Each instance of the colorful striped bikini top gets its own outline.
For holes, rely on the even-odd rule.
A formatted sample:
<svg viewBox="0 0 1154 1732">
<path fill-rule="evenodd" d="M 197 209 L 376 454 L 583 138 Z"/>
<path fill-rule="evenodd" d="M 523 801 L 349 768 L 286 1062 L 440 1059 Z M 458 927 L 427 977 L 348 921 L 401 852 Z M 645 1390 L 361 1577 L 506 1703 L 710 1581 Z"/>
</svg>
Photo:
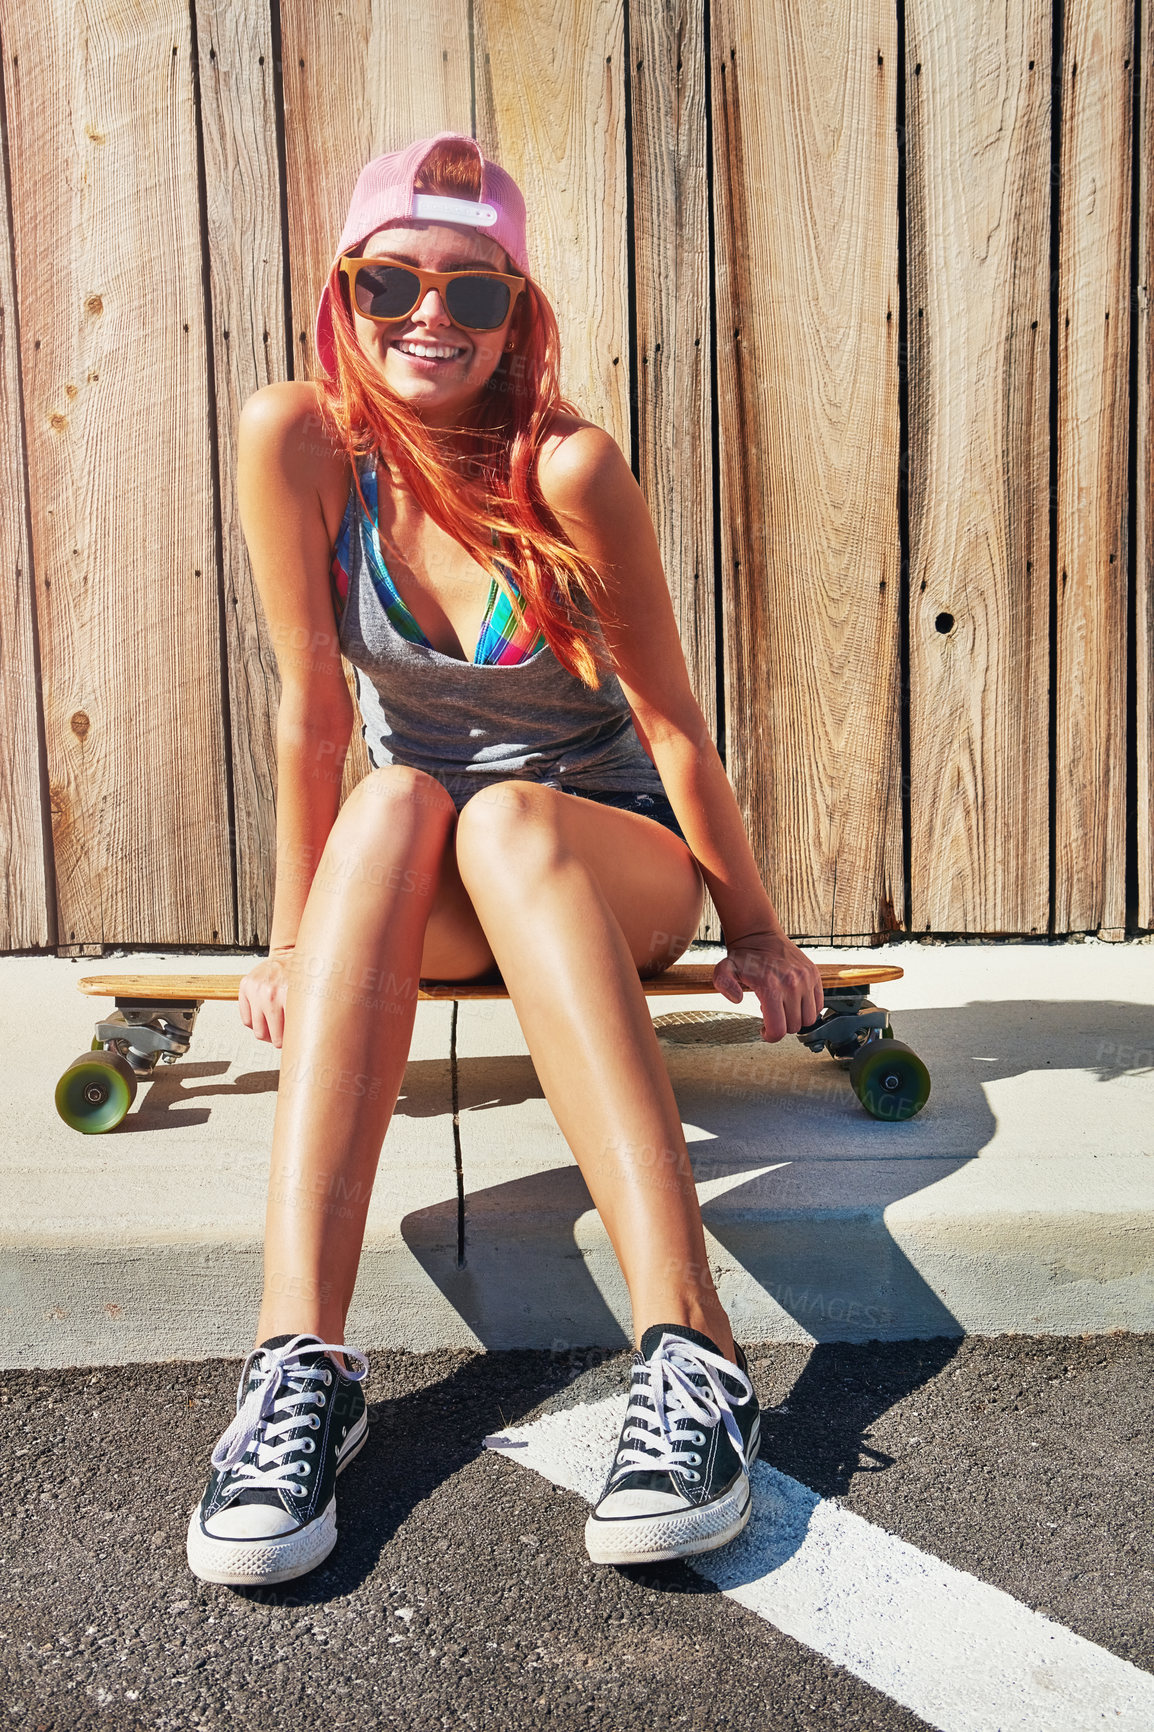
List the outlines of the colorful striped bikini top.
<svg viewBox="0 0 1154 1732">
<path fill-rule="evenodd" d="M 432 648 L 415 618 L 397 590 L 383 558 L 380 543 L 376 464 L 368 461 L 360 469 L 361 488 L 368 517 L 357 496 L 355 482 L 351 482 L 349 498 L 334 549 L 330 571 L 335 612 L 339 623 L 343 614 L 349 590 L 350 538 L 356 525 L 373 588 L 394 628 L 406 641 Z M 523 621 L 518 621 L 507 597 L 493 577 L 473 662 L 464 665 L 515 665 L 530 658 L 546 641 L 530 603 L 525 607 Z M 511 588 L 519 598 L 521 593 L 511 572 L 502 566 Z"/>
</svg>

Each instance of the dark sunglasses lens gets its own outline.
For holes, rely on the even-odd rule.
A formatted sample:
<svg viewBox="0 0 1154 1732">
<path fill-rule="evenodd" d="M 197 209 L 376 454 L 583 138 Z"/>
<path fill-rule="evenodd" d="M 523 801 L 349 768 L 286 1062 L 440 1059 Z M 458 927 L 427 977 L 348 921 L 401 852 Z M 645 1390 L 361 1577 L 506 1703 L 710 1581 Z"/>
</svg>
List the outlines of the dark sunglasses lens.
<svg viewBox="0 0 1154 1732">
<path fill-rule="evenodd" d="M 401 267 L 389 266 L 369 266 L 358 271 L 355 279 L 357 309 L 366 316 L 379 319 L 394 319 L 406 316 L 416 304 L 419 291 L 419 280 L 414 273 Z"/>
<path fill-rule="evenodd" d="M 508 285 L 496 278 L 479 274 L 456 277 L 447 285 L 446 308 L 451 318 L 463 327 L 475 329 L 494 329 L 503 323 L 509 309 L 511 297 Z"/>
</svg>

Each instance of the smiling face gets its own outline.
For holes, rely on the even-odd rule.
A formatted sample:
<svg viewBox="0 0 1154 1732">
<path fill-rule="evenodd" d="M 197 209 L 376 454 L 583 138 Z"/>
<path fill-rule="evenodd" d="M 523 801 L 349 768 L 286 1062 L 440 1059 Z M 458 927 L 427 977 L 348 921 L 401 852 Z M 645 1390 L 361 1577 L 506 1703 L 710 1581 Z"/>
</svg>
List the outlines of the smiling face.
<svg viewBox="0 0 1154 1732">
<path fill-rule="evenodd" d="M 451 425 L 476 401 L 501 359 L 514 309 L 499 328 L 491 331 L 470 331 L 454 324 L 437 290 L 431 288 L 406 317 L 395 321 L 379 322 L 353 311 L 356 333 L 363 352 L 374 361 L 390 388 L 432 425 Z M 363 257 L 385 257 L 429 270 L 486 269 L 513 274 L 505 251 L 493 240 L 467 227 L 428 221 L 411 220 L 375 231 L 356 251 Z"/>
</svg>

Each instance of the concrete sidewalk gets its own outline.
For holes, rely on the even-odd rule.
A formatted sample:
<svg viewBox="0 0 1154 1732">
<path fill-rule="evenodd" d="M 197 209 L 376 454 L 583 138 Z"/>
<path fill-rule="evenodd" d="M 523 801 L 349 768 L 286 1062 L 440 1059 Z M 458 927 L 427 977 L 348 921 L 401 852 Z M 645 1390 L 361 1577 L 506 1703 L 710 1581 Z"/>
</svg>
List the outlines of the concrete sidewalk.
<svg viewBox="0 0 1154 1732">
<path fill-rule="evenodd" d="M 1011 1331 L 1071 1334 L 1154 1327 L 1154 947 L 1085 944 L 892 945 L 881 951 L 809 950 L 816 961 L 882 960 L 903 965 L 907 977 L 873 994 L 930 1069 L 934 1092 L 917 1119 L 893 1126 L 868 1118 L 840 1066 L 787 1038 L 773 1047 L 759 1041 L 753 995 L 738 1009 L 716 995 L 651 1001 L 694 1162 L 715 1271 L 739 1339 L 847 1340 Z M 83 997 L 74 982 L 94 973 L 245 972 L 256 956 L 113 952 L 100 959 L 0 958 L 9 1067 L 0 1258 L 1 1363 L 45 1367 L 233 1355 L 249 1345 L 259 1289 L 264 1197 L 280 1053 L 250 1035 L 232 1002 L 203 1006 L 188 1057 L 143 1083 L 128 1119 L 107 1136 L 83 1136 L 65 1127 L 52 1104 L 55 1082 L 112 1002 Z M 511 1003 L 461 1003 L 451 1059 L 451 1004 L 422 1003 L 400 1101 L 383 1149 L 348 1338 L 367 1348 L 621 1346 L 629 1329 L 625 1287 L 577 1169 L 542 1097 Z M 464 1196 L 463 1265 L 452 1113 L 455 1066 Z M 723 952 L 697 948 L 691 960 L 714 960 Z"/>
</svg>

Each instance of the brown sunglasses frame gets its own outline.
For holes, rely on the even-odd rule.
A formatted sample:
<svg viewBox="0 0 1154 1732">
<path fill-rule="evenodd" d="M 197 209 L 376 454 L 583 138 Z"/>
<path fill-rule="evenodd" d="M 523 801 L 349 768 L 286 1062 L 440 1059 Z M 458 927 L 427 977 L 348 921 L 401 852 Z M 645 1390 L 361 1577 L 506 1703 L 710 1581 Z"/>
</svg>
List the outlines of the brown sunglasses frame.
<svg viewBox="0 0 1154 1732">
<path fill-rule="evenodd" d="M 465 330 L 488 331 L 499 330 L 513 312 L 519 295 L 525 287 L 525 279 L 491 270 L 456 270 L 444 272 L 429 271 L 388 256 L 343 255 L 338 262 L 338 269 L 347 280 L 350 306 L 355 312 L 378 323 L 398 323 L 407 318 L 421 303 L 431 287 L 436 289 L 449 316 L 458 327 Z M 405 313 L 389 318 L 382 318 L 361 311 L 355 299 L 355 280 L 360 267 L 383 264 L 406 270 L 419 279 L 418 294 L 412 305 Z M 510 305 L 504 319 L 496 326 L 468 326 L 452 316 L 445 300 L 445 289 L 449 282 L 458 277 L 489 276 L 505 284 L 511 291 Z"/>
</svg>

